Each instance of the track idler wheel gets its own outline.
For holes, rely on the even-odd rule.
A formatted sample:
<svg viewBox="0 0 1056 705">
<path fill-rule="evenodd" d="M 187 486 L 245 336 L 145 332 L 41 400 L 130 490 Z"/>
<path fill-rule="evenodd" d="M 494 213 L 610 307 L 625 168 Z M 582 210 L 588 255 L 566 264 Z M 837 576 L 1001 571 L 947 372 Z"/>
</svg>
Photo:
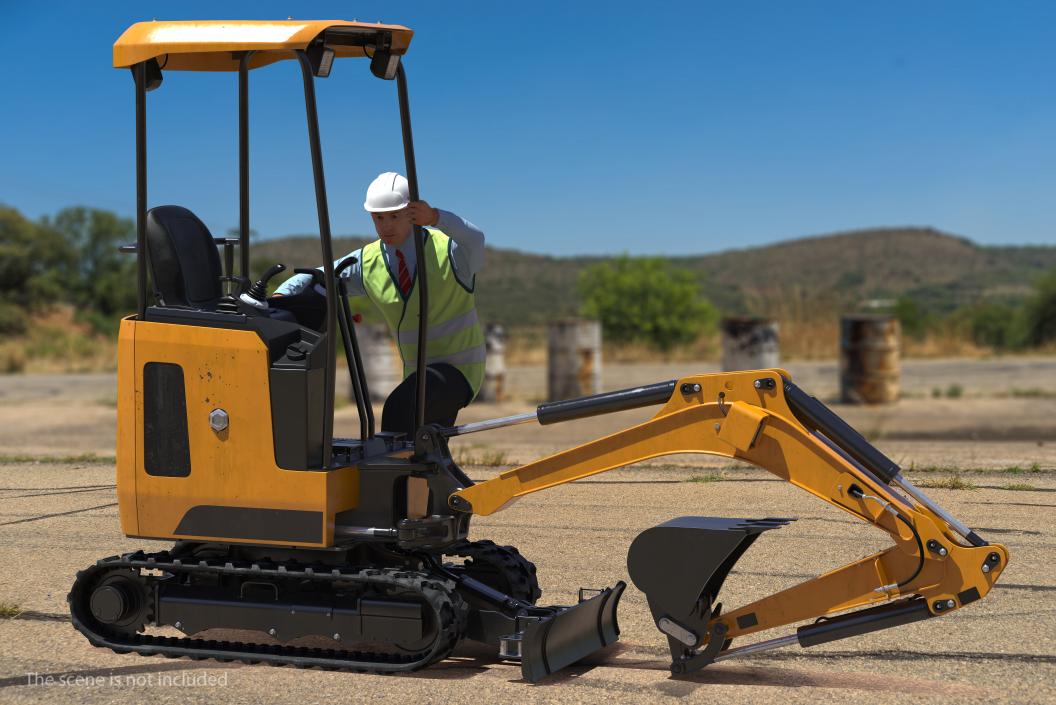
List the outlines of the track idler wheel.
<svg viewBox="0 0 1056 705">
<path fill-rule="evenodd" d="M 152 618 L 152 605 L 146 581 L 137 574 L 131 571 L 122 570 L 117 572 L 109 572 L 100 577 L 90 592 L 88 600 L 89 613 L 101 625 L 111 631 L 129 634 L 133 634 L 143 631 Z"/>
</svg>

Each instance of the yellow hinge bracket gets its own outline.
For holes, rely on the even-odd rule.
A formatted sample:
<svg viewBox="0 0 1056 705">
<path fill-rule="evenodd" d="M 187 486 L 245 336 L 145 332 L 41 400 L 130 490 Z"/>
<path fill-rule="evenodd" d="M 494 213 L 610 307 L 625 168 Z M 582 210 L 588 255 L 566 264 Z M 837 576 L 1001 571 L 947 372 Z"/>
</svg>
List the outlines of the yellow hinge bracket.
<svg viewBox="0 0 1056 705">
<path fill-rule="evenodd" d="M 742 401 L 735 401 L 727 406 L 728 411 L 718 430 L 718 438 L 743 452 L 747 451 L 754 445 L 762 430 L 765 419 L 768 414 L 766 410 Z"/>
</svg>

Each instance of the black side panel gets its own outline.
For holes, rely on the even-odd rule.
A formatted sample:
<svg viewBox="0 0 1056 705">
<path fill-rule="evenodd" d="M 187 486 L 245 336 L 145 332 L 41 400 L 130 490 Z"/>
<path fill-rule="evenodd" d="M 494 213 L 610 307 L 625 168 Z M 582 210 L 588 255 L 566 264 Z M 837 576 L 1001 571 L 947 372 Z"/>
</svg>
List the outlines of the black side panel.
<svg viewBox="0 0 1056 705">
<path fill-rule="evenodd" d="M 144 461 L 146 472 L 151 475 L 177 477 L 185 477 L 190 475 L 190 460 L 185 389 L 182 366 L 170 363 L 149 362 L 144 367 L 144 421 L 143 425 Z"/>
<path fill-rule="evenodd" d="M 272 367 L 269 374 L 274 445 L 276 463 L 280 468 L 292 470 L 325 469 L 326 465 L 323 458 L 325 370 L 321 368 L 313 369 L 281 368 Z"/>
<path fill-rule="evenodd" d="M 173 533 L 179 535 L 202 536 L 263 541 L 281 541 L 319 543 L 322 539 L 322 513 L 303 510 L 290 510 L 203 505 L 198 505 L 187 511 Z"/>
</svg>

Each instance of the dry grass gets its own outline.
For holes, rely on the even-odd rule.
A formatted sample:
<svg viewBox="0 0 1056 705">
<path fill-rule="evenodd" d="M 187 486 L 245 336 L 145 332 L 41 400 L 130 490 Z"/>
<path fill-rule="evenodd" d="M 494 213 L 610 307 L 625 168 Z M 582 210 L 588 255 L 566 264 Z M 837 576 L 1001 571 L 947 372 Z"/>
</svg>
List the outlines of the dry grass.
<svg viewBox="0 0 1056 705">
<path fill-rule="evenodd" d="M 786 360 L 831 360 L 839 357 L 839 314 L 835 312 L 817 312 L 813 316 L 799 318 L 793 313 L 786 317 L 778 316 L 781 359 Z M 717 360 L 721 355 L 721 342 L 718 334 L 702 335 L 695 343 L 676 347 L 668 352 L 660 352 L 642 343 L 620 344 L 603 342 L 603 361 L 621 363 Z M 958 357 L 977 359 L 993 355 L 993 350 L 979 346 L 959 336 L 943 332 L 926 334 L 922 339 L 903 338 L 901 354 L 905 357 L 919 358 Z M 506 364 L 520 366 L 545 365 L 547 361 L 547 348 L 546 332 L 542 327 L 509 329 L 505 358 Z M 1018 389 L 1009 391 L 1010 396 L 1051 396 L 1051 392 Z"/>
<path fill-rule="evenodd" d="M 47 465 L 113 465 L 117 459 L 113 456 L 102 456 L 91 453 L 84 454 L 53 456 L 38 456 L 25 454 L 9 455 L 0 455 L 0 465 L 38 464 Z"/>
<path fill-rule="evenodd" d="M 0 618 L 4 618 L 8 619 L 15 618 L 22 614 L 24 610 L 18 604 L 7 601 L 0 601 Z"/>
<path fill-rule="evenodd" d="M 920 487 L 924 488 L 933 489 L 964 490 L 973 490 L 978 488 L 975 484 L 962 478 L 958 473 L 945 478 L 925 481 L 920 483 Z"/>
<path fill-rule="evenodd" d="M 456 464 L 460 466 L 471 466 L 494 467 L 506 466 L 511 464 L 507 452 L 489 447 L 472 445 L 466 448 L 459 448 L 453 455 Z"/>
<path fill-rule="evenodd" d="M 1008 474 L 1036 474 L 1048 472 L 1048 471 L 1040 467 L 1039 463 L 1035 462 L 1027 466 L 1014 465 L 1003 468 L 998 472 Z"/>
<path fill-rule="evenodd" d="M 699 483 L 708 483 L 725 481 L 729 479 L 724 472 L 710 472 L 700 475 L 696 475 L 689 478 L 688 482 Z"/>
<path fill-rule="evenodd" d="M 919 339 L 904 338 L 902 344 L 902 353 L 904 357 L 923 358 L 947 357 L 968 358 L 982 358 L 993 354 L 993 350 L 986 347 L 981 347 L 963 336 L 942 332 L 932 332 Z"/>
<path fill-rule="evenodd" d="M 1000 488 L 1004 490 L 1015 491 L 1034 491 L 1039 488 L 1026 483 L 1010 483 L 1005 485 Z"/>
<path fill-rule="evenodd" d="M 117 348 L 116 338 L 94 334 L 88 325 L 77 321 L 71 306 L 60 306 L 45 314 L 37 314 L 25 335 L 0 342 L 0 373 L 63 373 L 112 371 L 116 370 Z"/>
<path fill-rule="evenodd" d="M 985 468 L 959 467 L 947 465 L 918 465 L 911 463 L 906 471 L 913 474 L 920 473 L 941 473 L 956 474 L 965 473 L 988 474 L 1016 475 L 1027 474 L 1056 474 L 1056 468 L 1042 468 L 1039 463 L 1035 462 L 1028 465 L 1015 465 L 998 468 Z"/>
<path fill-rule="evenodd" d="M 25 335 L 0 342 L 0 374 L 21 372 L 54 373 L 114 371 L 116 367 L 117 347 L 116 338 L 94 334 L 86 324 L 77 321 L 72 307 L 60 305 L 47 314 L 38 315 Z M 834 304 L 823 301 L 810 302 L 801 297 L 769 298 L 757 295 L 750 303 L 754 312 L 778 320 L 782 360 L 831 360 L 839 356 L 839 310 Z M 711 361 L 721 356 L 721 343 L 718 333 L 709 333 L 690 344 L 679 346 L 667 352 L 660 352 L 642 343 L 622 344 L 603 342 L 603 360 L 617 363 Z M 980 347 L 950 331 L 931 332 L 921 339 L 903 338 L 902 354 L 907 357 L 962 357 L 977 358 L 995 354 L 992 350 Z M 521 326 L 508 329 L 505 354 L 505 364 L 520 366 L 545 365 L 547 361 L 547 328 L 543 326 Z M 1053 394 L 1045 391 L 1012 389 L 1007 394 L 1017 397 L 1044 397 Z M 1056 343 L 1050 350 L 1056 352 Z"/>
</svg>

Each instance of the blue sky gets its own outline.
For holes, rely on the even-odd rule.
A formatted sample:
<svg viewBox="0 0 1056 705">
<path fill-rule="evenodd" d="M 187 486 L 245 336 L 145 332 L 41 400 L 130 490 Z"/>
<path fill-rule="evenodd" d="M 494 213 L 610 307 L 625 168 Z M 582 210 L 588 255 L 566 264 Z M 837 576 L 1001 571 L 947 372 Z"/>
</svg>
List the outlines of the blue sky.
<svg viewBox="0 0 1056 705">
<path fill-rule="evenodd" d="M 4 54 L 0 63 L 0 200 L 34 218 L 77 203 L 133 214 L 134 205 L 133 94 L 130 74 L 111 68 L 111 44 L 129 24 L 143 19 L 336 18 L 402 23 L 417 30 L 407 61 L 422 196 L 477 223 L 493 245 L 554 254 L 613 252 L 687 254 L 758 245 L 797 236 L 884 225 L 929 225 L 989 244 L 1053 243 L 1056 232 L 1056 2 L 856 2 L 545 3 L 425 2 L 171 2 L 41 3 L 0 0 Z M 170 72 L 161 89 L 148 95 L 150 134 L 150 203 L 187 205 L 218 234 L 237 224 L 236 76 Z M 366 233 L 373 230 L 361 206 L 366 185 L 380 171 L 403 169 L 394 84 L 371 77 L 364 61 L 344 61 L 317 87 L 332 221 L 335 233 Z M 263 237 L 314 232 L 316 221 L 299 74 L 294 63 L 285 62 L 253 72 L 251 79 L 252 225 Z"/>
</svg>

